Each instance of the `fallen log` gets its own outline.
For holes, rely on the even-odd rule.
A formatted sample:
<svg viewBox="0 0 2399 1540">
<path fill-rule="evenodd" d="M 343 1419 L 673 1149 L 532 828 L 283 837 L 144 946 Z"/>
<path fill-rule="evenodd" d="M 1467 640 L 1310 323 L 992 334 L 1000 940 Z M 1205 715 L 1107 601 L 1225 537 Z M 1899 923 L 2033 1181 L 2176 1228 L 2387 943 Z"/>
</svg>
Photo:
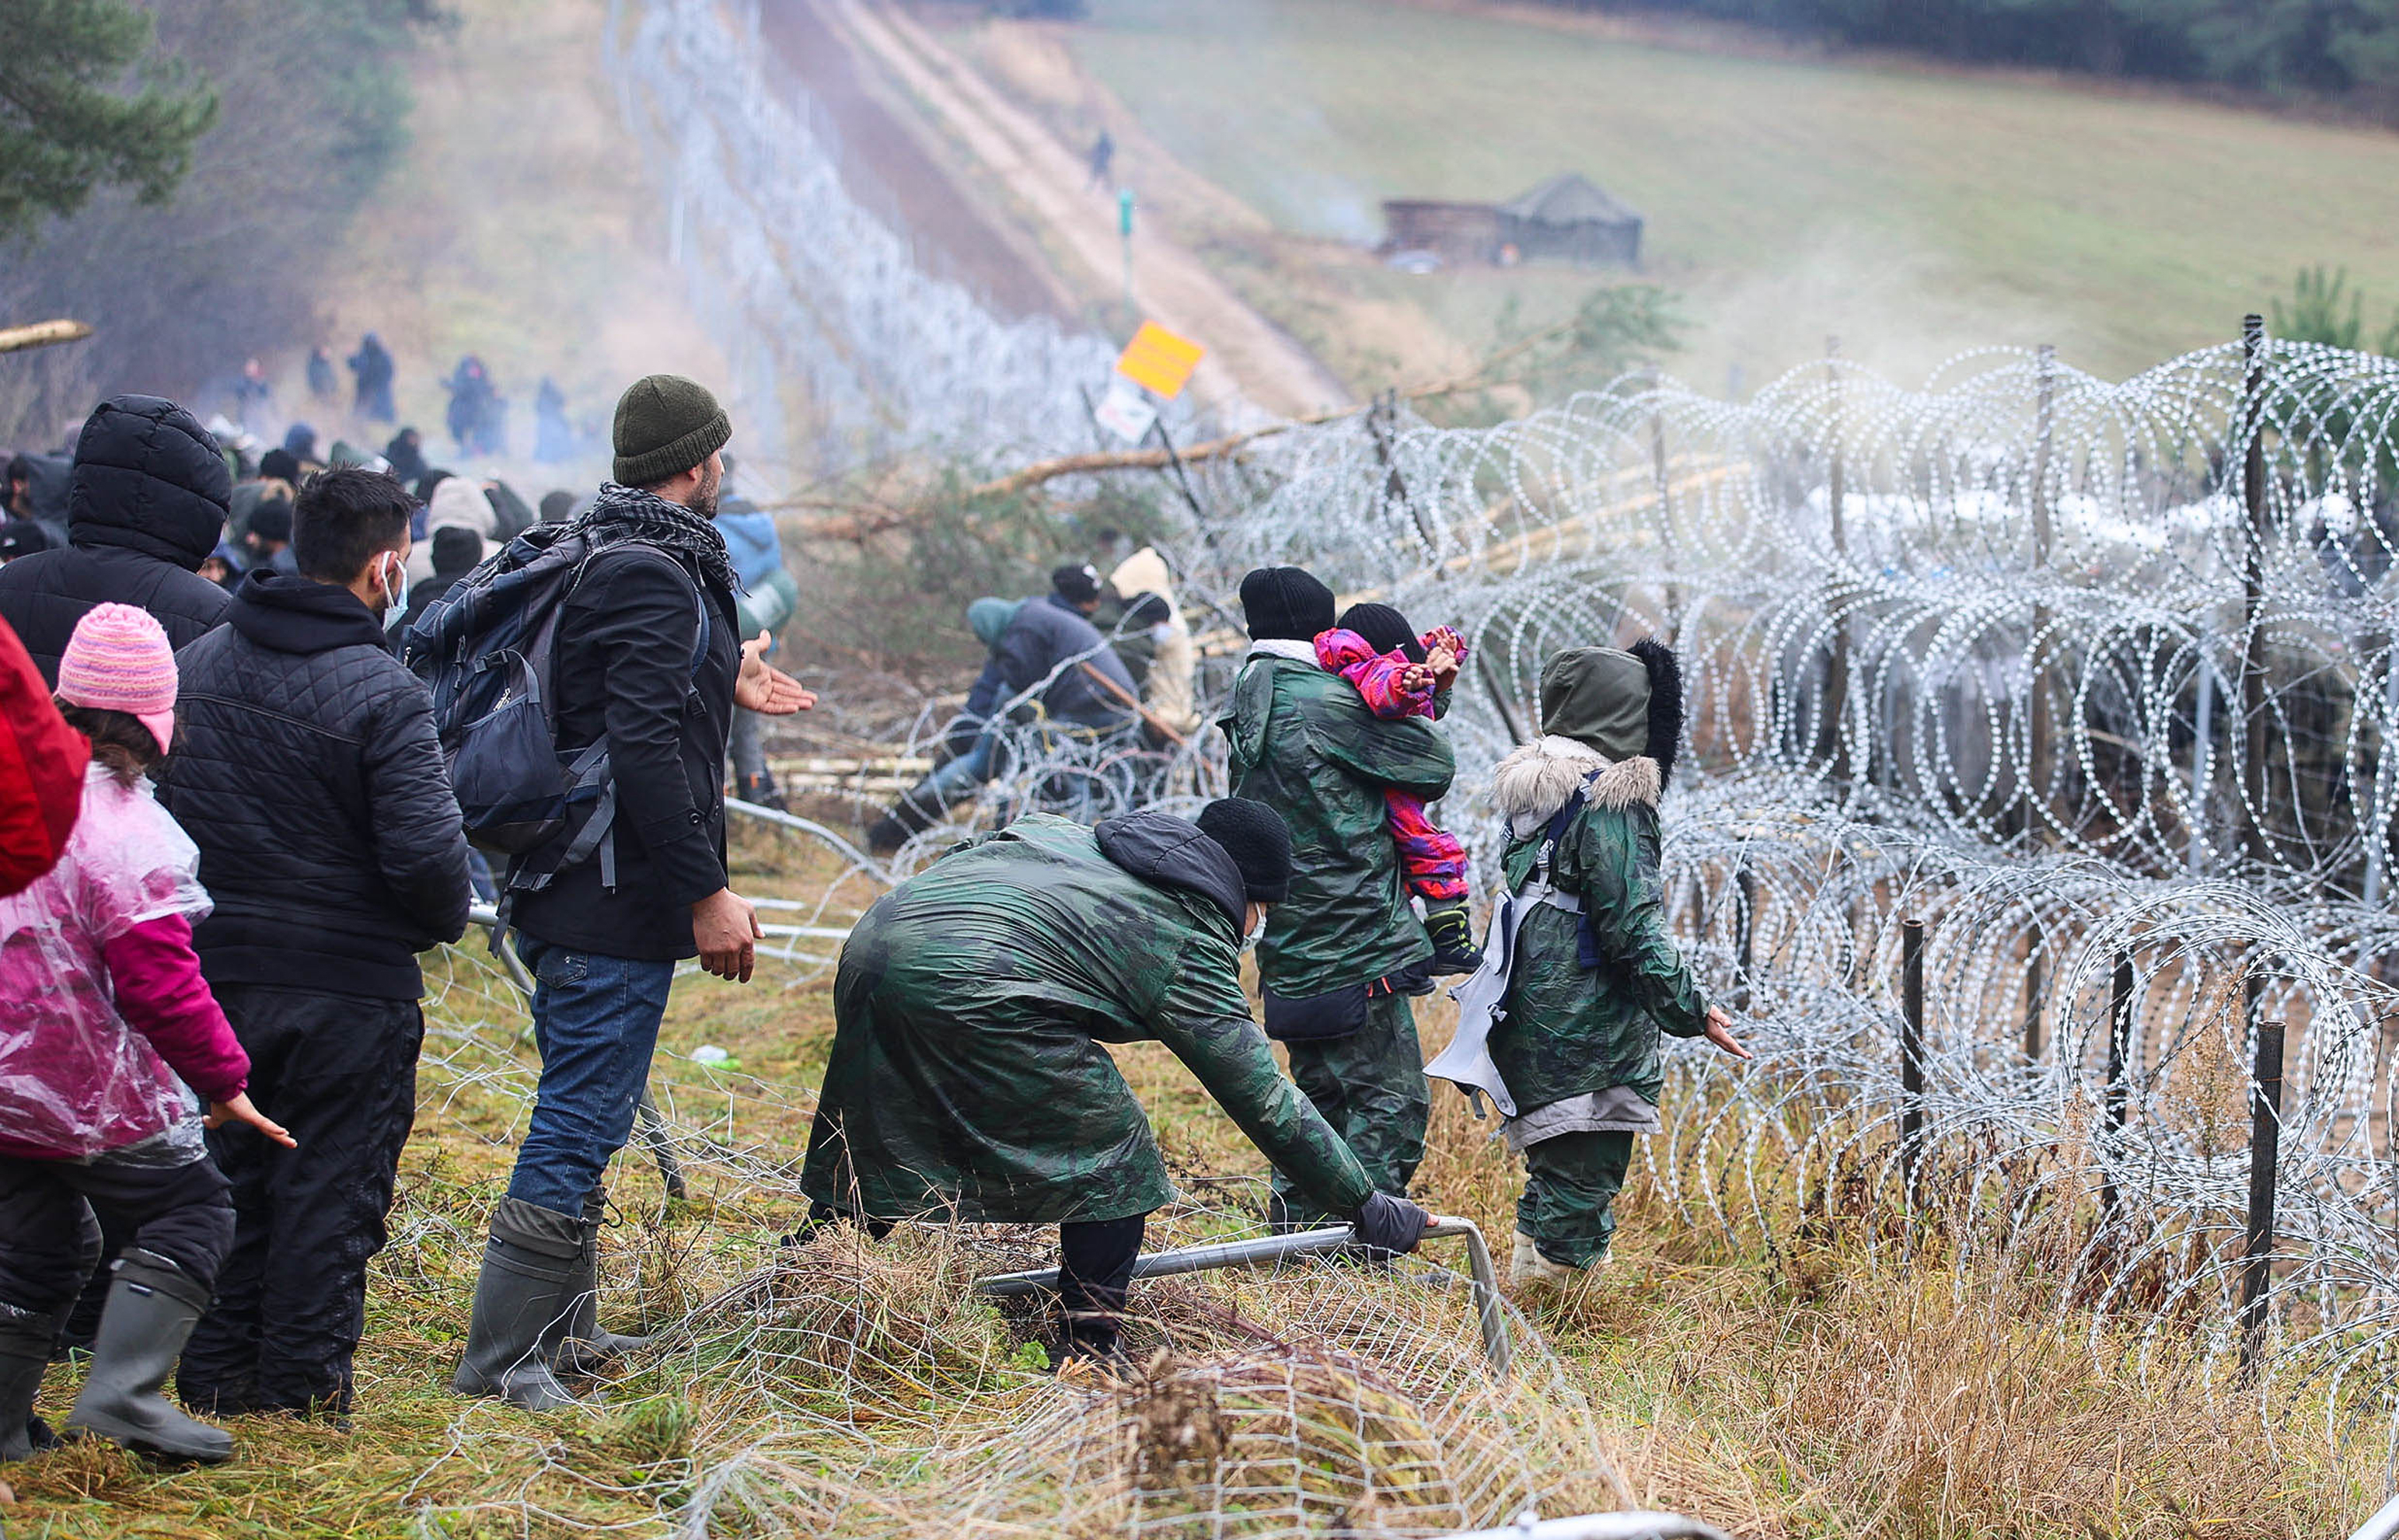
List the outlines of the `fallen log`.
<svg viewBox="0 0 2399 1540">
<path fill-rule="evenodd" d="M 0 327 L 0 354 L 78 341 L 91 336 L 94 329 L 87 323 L 63 318 L 10 327 Z"/>
</svg>

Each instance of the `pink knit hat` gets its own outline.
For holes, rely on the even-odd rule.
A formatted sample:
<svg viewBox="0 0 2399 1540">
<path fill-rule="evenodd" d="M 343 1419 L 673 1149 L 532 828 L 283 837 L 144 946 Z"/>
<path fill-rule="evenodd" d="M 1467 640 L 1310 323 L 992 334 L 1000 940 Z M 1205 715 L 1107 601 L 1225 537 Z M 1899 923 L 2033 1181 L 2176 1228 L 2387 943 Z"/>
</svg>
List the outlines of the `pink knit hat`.
<svg viewBox="0 0 2399 1540">
<path fill-rule="evenodd" d="M 96 605 L 77 623 L 61 661 L 56 696 L 63 704 L 132 714 L 149 729 L 164 754 L 172 741 L 178 677 L 172 648 L 161 624 L 143 610 L 121 602 Z"/>
</svg>

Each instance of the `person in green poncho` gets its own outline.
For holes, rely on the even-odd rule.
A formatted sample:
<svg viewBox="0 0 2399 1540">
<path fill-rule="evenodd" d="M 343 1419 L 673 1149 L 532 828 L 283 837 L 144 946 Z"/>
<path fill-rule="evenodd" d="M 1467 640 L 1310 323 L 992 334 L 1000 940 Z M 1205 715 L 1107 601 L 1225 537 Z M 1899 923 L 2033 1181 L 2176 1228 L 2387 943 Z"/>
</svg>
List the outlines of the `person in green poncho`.
<svg viewBox="0 0 2399 1540">
<path fill-rule="evenodd" d="M 1279 1070 L 1238 982 L 1239 951 L 1291 882 L 1290 835 L 1269 807 L 1225 798 L 1188 821 L 1149 809 L 1090 827 L 1038 814 L 960 845 L 874 903 L 844 946 L 834 986 L 836 1033 L 801 1180 L 817 1223 L 842 1216 L 877 1226 L 913 1218 L 1061 1224 L 1063 1358 L 1110 1354 L 1146 1217 L 1174 1196 L 1147 1120 L 1103 1044 L 1157 1040 L 1171 1048 L 1287 1179 L 1326 1210 L 1354 1220 L 1362 1241 L 1379 1251 L 1411 1250 L 1430 1217 L 1414 1204 L 1379 1191 L 1350 1149 Z"/>
<path fill-rule="evenodd" d="M 1511 1282 L 1538 1289 L 1567 1287 L 1606 1258 L 1616 1221 L 1611 1208 L 1630 1164 L 1633 1135 L 1658 1128 L 1661 1033 L 1705 1038 L 1736 1059 L 1749 1059 L 1722 1010 L 1710 1006 L 1666 926 L 1658 804 L 1671 775 L 1683 726 L 1680 668 L 1663 644 L 1646 639 L 1631 649 L 1575 648 L 1550 657 L 1541 675 L 1542 736 L 1504 758 L 1494 773 L 1493 799 L 1509 822 L 1503 872 L 1520 911 L 1511 953 L 1487 958 L 1485 968 L 1505 974 L 1504 1004 L 1487 1038 L 1488 1056 L 1515 1107 L 1504 1131 L 1528 1169 L 1519 1207 Z"/>
<path fill-rule="evenodd" d="M 1404 1193 L 1423 1155 L 1430 1094 L 1409 996 L 1430 992 L 1433 943 L 1411 907 L 1397 847 L 1388 830 L 1387 789 L 1432 802 L 1447 791 L 1456 764 L 1445 736 L 1424 717 L 1378 720 L 1351 683 L 1320 665 L 1312 639 L 1335 626 L 1335 595 L 1322 582 L 1298 567 L 1254 570 L 1242 580 L 1240 595 L 1253 644 L 1237 675 L 1222 726 L 1229 740 L 1230 790 L 1272 806 L 1290 826 L 1294 851 L 1292 894 L 1270 914 L 1258 950 L 1267 1034 L 1287 1044 L 1293 1078 L 1355 1152 L 1380 1191 Z M 1270 1218 L 1301 1226 L 1320 1217 L 1306 1194 L 1279 1179 Z"/>
</svg>

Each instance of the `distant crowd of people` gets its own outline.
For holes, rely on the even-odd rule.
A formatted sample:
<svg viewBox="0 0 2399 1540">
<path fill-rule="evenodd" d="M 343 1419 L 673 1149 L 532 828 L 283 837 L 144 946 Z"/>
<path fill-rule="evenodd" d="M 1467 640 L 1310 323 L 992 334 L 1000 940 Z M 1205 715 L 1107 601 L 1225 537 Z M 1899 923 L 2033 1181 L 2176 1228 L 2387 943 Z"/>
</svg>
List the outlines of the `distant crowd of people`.
<svg viewBox="0 0 2399 1540">
<path fill-rule="evenodd" d="M 427 467 L 409 429 L 371 456 L 292 436 L 253 466 L 169 400 L 115 397 L 86 421 L 64 472 L 63 542 L 0 564 L 0 691 L 10 706 L 0 778 L 0 1460 L 53 1440 L 34 1407 L 48 1364 L 72 1348 L 90 1356 L 67 1425 L 175 1459 L 227 1459 L 227 1416 L 347 1416 L 370 1261 L 384 1244 L 424 1030 L 418 954 L 462 935 L 480 883 L 529 971 L 540 1080 L 506 1189 L 493 1207 L 454 1389 L 547 1411 L 646 1339 L 605 1331 L 595 1314 L 605 1169 L 630 1134 L 679 961 L 747 982 L 763 930 L 726 865 L 726 792 L 773 799 L 755 720 L 809 709 L 816 696 L 766 657 L 793 594 L 771 518 L 724 494 L 731 420 L 702 385 L 653 374 L 617 401 L 610 481 L 527 508 L 512 491 Z M 1542 734 L 1498 766 L 1494 793 L 1509 819 L 1497 947 L 1477 951 L 1466 925 L 1467 853 L 1430 816 L 1456 767 L 1442 727 L 1466 643 L 1281 566 L 1241 582 L 1247 640 L 1221 717 L 1231 791 L 1186 818 L 1139 805 L 1091 822 L 1037 811 L 949 850 L 872 905 L 845 943 L 833 993 L 837 1031 L 801 1179 L 811 1206 L 800 1234 L 920 1219 L 1060 1224 L 1058 1363 L 1113 1362 L 1146 1218 L 1172 1196 L 1146 1117 L 1103 1045 L 1164 1041 L 1273 1162 L 1272 1224 L 1349 1223 L 1370 1257 L 1413 1250 L 1431 1216 L 1410 1198 L 1430 1103 L 1412 1005 L 1440 976 L 1471 973 L 1464 1026 L 1433 1072 L 1495 1098 L 1527 1169 L 1511 1277 L 1521 1289 L 1571 1289 L 1606 1256 L 1633 1137 L 1657 1126 L 1660 1033 L 1703 1037 L 1745 1058 L 1665 929 L 1657 815 L 1681 734 L 1681 680 L 1662 646 L 1569 648 L 1542 671 Z M 1000 740 L 1020 730 L 1159 745 L 1198 735 L 1195 644 L 1159 554 L 1060 564 L 1042 596 L 976 601 L 964 618 L 987 653 L 941 765 L 875 825 L 874 844 L 904 842 L 991 774 Z M 1263 1031 L 1239 978 L 1255 943 Z M 11 510 L 49 469 L 10 479 Z"/>
</svg>

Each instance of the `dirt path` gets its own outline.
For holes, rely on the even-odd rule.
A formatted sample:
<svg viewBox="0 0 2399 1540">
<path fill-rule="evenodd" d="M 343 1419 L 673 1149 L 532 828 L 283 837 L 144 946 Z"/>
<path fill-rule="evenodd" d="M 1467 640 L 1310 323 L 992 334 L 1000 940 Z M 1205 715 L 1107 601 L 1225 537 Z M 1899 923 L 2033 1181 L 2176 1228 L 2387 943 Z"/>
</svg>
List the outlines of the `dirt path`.
<svg viewBox="0 0 2399 1540">
<path fill-rule="evenodd" d="M 871 0 L 823 0 L 823 13 L 844 35 L 887 68 L 937 123 L 1039 223 L 1050 245 L 1081 268 L 1081 286 L 1110 293 L 1121 284 L 1122 251 L 1113 199 L 1090 187 L 1086 163 L 901 10 Z M 1193 255 L 1138 221 L 1133 242 L 1134 296 L 1143 315 L 1204 344 L 1209 350 L 1192 386 L 1201 403 L 1236 424 L 1260 413 L 1291 416 L 1350 404 L 1349 393 L 1309 353 L 1244 302 Z"/>
<path fill-rule="evenodd" d="M 812 113 L 824 120 L 842 180 L 850 196 L 908 238 L 926 271 L 961 283 L 1004 318 L 1046 314 L 1068 324 L 1078 319 L 1078 306 L 1029 238 L 1006 227 L 1005 217 L 967 195 L 919 137 L 928 127 L 913 121 L 909 102 L 883 86 L 873 60 L 859 60 L 848 42 L 831 29 L 820 0 L 781 0 L 760 7 L 760 35 L 808 92 Z"/>
</svg>

